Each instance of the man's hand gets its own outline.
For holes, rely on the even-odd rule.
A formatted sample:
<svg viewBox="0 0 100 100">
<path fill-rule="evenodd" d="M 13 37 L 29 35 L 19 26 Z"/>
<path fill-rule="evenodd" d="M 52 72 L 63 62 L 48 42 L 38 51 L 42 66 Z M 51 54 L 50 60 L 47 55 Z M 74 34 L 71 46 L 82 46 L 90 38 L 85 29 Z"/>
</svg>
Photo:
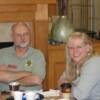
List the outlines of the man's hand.
<svg viewBox="0 0 100 100">
<path fill-rule="evenodd" d="M 9 83 L 10 82 L 19 80 L 27 76 L 32 75 L 32 73 L 25 71 L 14 71 L 16 72 L 12 71 L 4 70 L 0 70 L 0 81 L 5 83 Z M 2 78 L 2 76 L 3 76 L 3 77 Z"/>
<path fill-rule="evenodd" d="M 0 70 L 13 71 L 17 71 L 17 65 L 13 64 L 5 65 L 7 64 L 0 64 Z"/>
<path fill-rule="evenodd" d="M 17 82 L 21 82 L 19 83 L 24 86 L 37 85 L 41 85 L 42 84 L 42 80 L 39 76 L 35 75 L 31 75 L 24 77 Z"/>
</svg>

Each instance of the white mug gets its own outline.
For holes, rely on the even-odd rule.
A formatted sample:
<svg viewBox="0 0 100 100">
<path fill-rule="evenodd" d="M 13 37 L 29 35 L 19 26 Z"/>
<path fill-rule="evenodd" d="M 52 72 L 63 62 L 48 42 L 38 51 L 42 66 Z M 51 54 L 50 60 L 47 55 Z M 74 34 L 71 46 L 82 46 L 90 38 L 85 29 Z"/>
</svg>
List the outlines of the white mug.
<svg viewBox="0 0 100 100">
<path fill-rule="evenodd" d="M 31 91 L 27 91 L 26 93 L 25 91 L 26 100 L 34 100 L 36 95 L 36 92 Z"/>
<path fill-rule="evenodd" d="M 12 95 L 14 98 L 14 100 L 22 100 L 23 94 L 23 92 L 19 91 L 14 91 L 13 90 Z"/>
</svg>

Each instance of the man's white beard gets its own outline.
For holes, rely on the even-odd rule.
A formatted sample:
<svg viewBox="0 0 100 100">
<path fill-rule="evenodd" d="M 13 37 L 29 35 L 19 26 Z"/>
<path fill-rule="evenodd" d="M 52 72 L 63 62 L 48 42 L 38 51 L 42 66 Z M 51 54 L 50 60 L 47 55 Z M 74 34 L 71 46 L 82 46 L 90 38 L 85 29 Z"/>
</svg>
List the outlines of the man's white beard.
<svg viewBox="0 0 100 100">
<path fill-rule="evenodd" d="M 28 43 L 24 43 L 19 45 L 17 44 L 15 44 L 16 47 L 21 48 L 28 48 L 29 46 L 29 44 Z"/>
</svg>

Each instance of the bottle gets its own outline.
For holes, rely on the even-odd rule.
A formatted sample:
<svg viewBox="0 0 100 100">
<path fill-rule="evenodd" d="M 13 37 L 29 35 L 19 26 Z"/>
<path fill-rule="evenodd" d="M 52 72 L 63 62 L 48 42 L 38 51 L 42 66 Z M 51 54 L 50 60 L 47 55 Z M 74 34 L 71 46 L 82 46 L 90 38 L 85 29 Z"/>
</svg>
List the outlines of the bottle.
<svg viewBox="0 0 100 100">
<path fill-rule="evenodd" d="M 63 83 L 62 85 L 61 83 L 61 87 L 62 97 L 66 99 L 66 100 L 70 100 L 71 87 L 71 83 Z"/>
</svg>

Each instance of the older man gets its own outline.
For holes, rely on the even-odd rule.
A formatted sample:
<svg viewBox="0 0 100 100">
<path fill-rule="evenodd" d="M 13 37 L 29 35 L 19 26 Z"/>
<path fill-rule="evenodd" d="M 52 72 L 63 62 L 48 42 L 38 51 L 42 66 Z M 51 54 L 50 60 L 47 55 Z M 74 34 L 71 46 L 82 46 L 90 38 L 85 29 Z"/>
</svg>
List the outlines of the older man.
<svg viewBox="0 0 100 100">
<path fill-rule="evenodd" d="M 0 52 L 0 91 L 9 90 L 8 84 L 11 82 L 15 82 L 15 81 L 19 82 L 21 86 L 20 87 L 21 90 L 37 90 L 42 88 L 42 82 L 45 77 L 45 60 L 43 54 L 38 50 L 34 48 L 30 47 L 30 37 L 31 33 L 29 28 L 27 24 L 22 22 L 18 22 L 12 26 L 12 39 L 14 43 L 14 46 L 7 48 L 1 49 Z"/>
</svg>

